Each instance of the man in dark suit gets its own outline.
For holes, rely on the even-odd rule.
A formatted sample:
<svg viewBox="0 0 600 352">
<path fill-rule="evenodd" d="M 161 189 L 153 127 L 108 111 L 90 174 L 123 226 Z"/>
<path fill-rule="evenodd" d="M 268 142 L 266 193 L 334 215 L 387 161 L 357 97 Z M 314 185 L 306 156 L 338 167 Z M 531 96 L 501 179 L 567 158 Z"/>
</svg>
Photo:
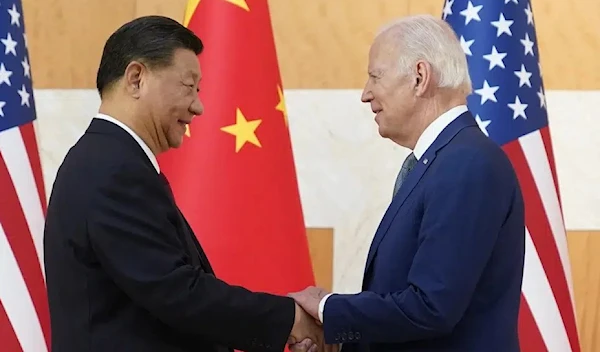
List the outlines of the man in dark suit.
<svg viewBox="0 0 600 352">
<path fill-rule="evenodd" d="M 361 292 L 357 294 L 331 294 L 314 287 L 291 295 L 311 314 L 323 323 L 326 342 L 342 344 L 342 352 L 365 351 L 432 351 L 519 352 L 518 321 L 525 244 L 524 205 L 518 181 L 509 160 L 500 147 L 486 137 L 466 107 L 466 98 L 472 89 L 464 53 L 452 29 L 442 20 L 429 16 L 414 16 L 399 21 L 384 29 L 375 39 L 369 54 L 369 76 L 361 100 L 370 103 L 382 136 L 412 150 L 399 173 L 392 200 L 374 236 L 367 258 Z"/>
<path fill-rule="evenodd" d="M 97 76 L 97 86 L 102 101 L 99 112 L 78 142 L 70 149 L 58 171 L 49 202 L 44 236 L 45 264 L 51 320 L 53 352 L 134 352 L 230 351 L 234 349 L 249 351 L 282 351 L 286 344 L 309 339 L 317 344 L 323 331 L 291 298 L 256 292 L 227 284 L 216 277 L 202 248 L 174 201 L 167 181 L 160 171 L 156 155 L 181 144 L 187 125 L 204 110 L 197 94 L 202 72 L 197 57 L 203 49 L 202 41 L 178 22 L 163 17 L 151 16 L 137 19 L 121 27 L 106 41 Z"/>
</svg>

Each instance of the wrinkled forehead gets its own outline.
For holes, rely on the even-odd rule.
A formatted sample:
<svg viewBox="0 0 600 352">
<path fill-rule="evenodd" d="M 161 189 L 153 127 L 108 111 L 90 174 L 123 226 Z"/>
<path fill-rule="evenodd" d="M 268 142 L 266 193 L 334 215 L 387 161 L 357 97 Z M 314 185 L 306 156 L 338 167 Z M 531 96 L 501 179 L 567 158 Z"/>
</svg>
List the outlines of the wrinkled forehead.
<svg viewBox="0 0 600 352">
<path fill-rule="evenodd" d="M 192 51 L 186 50 L 178 50 L 174 53 L 171 68 L 176 71 L 181 75 L 184 75 L 195 80 L 199 80 L 201 77 L 201 70 L 199 61 L 197 56 Z"/>
<path fill-rule="evenodd" d="M 368 63 L 369 70 L 385 70 L 391 66 L 395 64 L 399 54 L 398 50 L 398 46 L 394 43 L 388 38 L 382 36 L 378 36 L 373 42 L 369 51 L 369 65 Z"/>
</svg>

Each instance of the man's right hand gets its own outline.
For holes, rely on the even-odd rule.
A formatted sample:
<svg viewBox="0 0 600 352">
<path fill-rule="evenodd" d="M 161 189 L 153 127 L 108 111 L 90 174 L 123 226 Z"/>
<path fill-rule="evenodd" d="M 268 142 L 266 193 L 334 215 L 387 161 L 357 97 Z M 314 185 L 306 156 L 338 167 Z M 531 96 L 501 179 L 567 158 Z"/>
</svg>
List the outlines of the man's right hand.
<svg viewBox="0 0 600 352">
<path fill-rule="evenodd" d="M 305 311 L 295 302 L 295 318 L 293 326 L 288 339 L 288 344 L 296 346 L 291 350 L 301 352 L 306 351 L 315 352 L 319 350 L 318 347 L 323 342 L 324 338 L 322 328 L 316 324 L 314 318 Z"/>
<path fill-rule="evenodd" d="M 337 345 L 326 345 L 324 339 L 323 329 L 317 321 L 300 306 L 296 304 L 295 320 L 288 341 L 288 343 L 292 352 L 331 352 L 339 350 Z"/>
</svg>

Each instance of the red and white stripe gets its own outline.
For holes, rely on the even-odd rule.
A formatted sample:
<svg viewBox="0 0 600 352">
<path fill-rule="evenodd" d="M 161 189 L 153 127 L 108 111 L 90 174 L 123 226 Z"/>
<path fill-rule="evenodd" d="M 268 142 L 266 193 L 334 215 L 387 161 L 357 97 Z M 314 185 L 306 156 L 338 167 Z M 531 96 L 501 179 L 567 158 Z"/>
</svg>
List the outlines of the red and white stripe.
<svg viewBox="0 0 600 352">
<path fill-rule="evenodd" d="M 2 344 L 1 350 L 31 352 L 49 351 L 50 334 L 49 315 L 43 266 L 43 232 L 46 207 L 44 184 L 34 125 L 32 122 L 20 127 L 10 129 L 0 132 L 0 209 L 0 340 Z"/>
<path fill-rule="evenodd" d="M 522 137 L 517 141 L 508 144 L 503 147 L 513 164 L 521 186 L 525 203 L 526 229 L 526 250 L 522 294 L 522 306 L 519 327 L 522 349 L 531 352 L 580 352 L 580 347 L 577 334 L 573 290 L 566 235 L 561 209 L 553 155 L 548 128 L 544 128 Z"/>
</svg>

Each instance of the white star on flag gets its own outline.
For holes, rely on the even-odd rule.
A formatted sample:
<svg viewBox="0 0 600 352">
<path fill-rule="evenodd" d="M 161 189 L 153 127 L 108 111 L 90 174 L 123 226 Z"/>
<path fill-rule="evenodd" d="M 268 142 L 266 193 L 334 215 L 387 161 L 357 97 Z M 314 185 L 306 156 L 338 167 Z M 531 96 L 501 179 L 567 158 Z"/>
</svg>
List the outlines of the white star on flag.
<svg viewBox="0 0 600 352">
<path fill-rule="evenodd" d="M 539 90 L 537 93 L 538 97 L 540 101 L 540 108 L 545 108 L 546 105 L 545 100 L 545 95 L 541 86 Z"/>
<path fill-rule="evenodd" d="M 526 14 L 527 18 L 527 24 L 531 24 L 532 25 L 534 24 L 533 19 L 533 13 L 531 9 L 530 4 L 528 4 L 527 8 L 524 10 Z"/>
<path fill-rule="evenodd" d="M 13 40 L 11 34 L 7 32 L 7 36 L 6 39 L 0 39 L 0 43 L 1 41 L 5 46 L 5 50 L 4 54 L 8 54 L 11 53 L 15 56 L 17 56 L 16 49 L 17 42 Z"/>
<path fill-rule="evenodd" d="M 528 72 L 525 70 L 525 66 L 521 63 L 521 69 L 520 71 L 516 71 L 514 72 L 517 77 L 519 77 L 519 87 L 521 87 L 525 84 L 531 88 L 531 84 L 530 79 L 532 75 L 532 73 Z"/>
<path fill-rule="evenodd" d="M 524 47 L 524 53 L 526 56 L 529 52 L 533 57 L 534 55 L 533 50 L 534 42 L 530 40 L 528 33 L 525 33 L 525 38 L 521 40 L 520 40 Z"/>
<path fill-rule="evenodd" d="M 18 12 L 15 4 L 14 3 L 12 8 L 7 10 L 11 18 L 11 25 L 17 25 L 17 27 L 20 27 L 20 13 Z"/>
<path fill-rule="evenodd" d="M 481 21 L 479 14 L 479 12 L 483 7 L 483 5 L 473 6 L 472 2 L 470 1 L 469 1 L 466 9 L 460 12 L 461 15 L 465 16 L 465 25 L 470 24 L 468 23 L 472 20 Z"/>
<path fill-rule="evenodd" d="M 495 102 L 497 102 L 497 97 L 496 99 L 495 93 L 499 88 L 499 86 L 496 86 L 490 87 L 487 81 L 488 80 L 485 80 L 482 88 L 475 90 L 475 93 L 480 95 L 481 97 L 481 104 L 483 104 L 487 101 L 489 100 Z"/>
<path fill-rule="evenodd" d="M 21 63 L 23 67 L 24 72 L 24 76 L 27 77 L 31 78 L 30 73 L 30 65 L 29 65 L 27 57 L 25 57 L 23 61 Z"/>
<path fill-rule="evenodd" d="M 30 104 L 29 101 L 30 95 L 31 94 L 27 92 L 25 85 L 24 84 L 20 90 L 18 90 L 18 94 L 20 95 L 21 99 L 21 105 L 27 105 L 29 108 Z"/>
<path fill-rule="evenodd" d="M 515 119 L 520 116 L 521 116 L 525 119 L 527 119 L 527 117 L 525 113 L 525 110 L 528 106 L 528 104 L 522 104 L 518 96 L 516 96 L 515 101 L 514 103 L 510 103 L 509 102 L 508 107 L 513 110 L 513 119 Z"/>
<path fill-rule="evenodd" d="M 495 67 L 498 66 L 502 68 L 505 68 L 505 63 L 504 65 L 503 59 L 508 55 L 505 53 L 499 53 L 494 45 L 493 47 L 492 45 L 492 51 L 490 54 L 484 55 L 482 57 L 490 62 L 489 66 L 489 70 L 491 70 Z"/>
<path fill-rule="evenodd" d="M 462 35 L 460 38 L 460 44 L 462 48 L 464 53 L 467 55 L 472 56 L 472 53 L 470 49 L 471 46 L 474 42 L 474 40 L 465 41 L 464 37 Z"/>
<path fill-rule="evenodd" d="M 3 84 L 8 84 L 6 85 L 11 86 L 10 78 L 13 73 L 10 71 L 6 70 L 4 63 L 0 63 L 0 86 Z"/>
<path fill-rule="evenodd" d="M 497 28 L 497 37 L 499 37 L 504 33 L 508 34 L 508 35 L 512 36 L 512 31 L 511 33 L 510 26 L 515 22 L 512 20 L 506 20 L 503 14 L 501 13 L 498 21 L 492 21 L 491 23 L 493 26 Z"/>
<path fill-rule="evenodd" d="M 479 115 L 476 115 L 475 118 L 478 125 L 485 135 L 489 137 L 489 134 L 487 130 L 487 126 L 491 123 L 491 120 L 482 120 Z"/>
<path fill-rule="evenodd" d="M 447 0 L 444 7 L 443 12 L 443 18 L 445 19 L 447 16 L 452 14 L 452 6 L 454 2 L 454 0 Z"/>
</svg>

